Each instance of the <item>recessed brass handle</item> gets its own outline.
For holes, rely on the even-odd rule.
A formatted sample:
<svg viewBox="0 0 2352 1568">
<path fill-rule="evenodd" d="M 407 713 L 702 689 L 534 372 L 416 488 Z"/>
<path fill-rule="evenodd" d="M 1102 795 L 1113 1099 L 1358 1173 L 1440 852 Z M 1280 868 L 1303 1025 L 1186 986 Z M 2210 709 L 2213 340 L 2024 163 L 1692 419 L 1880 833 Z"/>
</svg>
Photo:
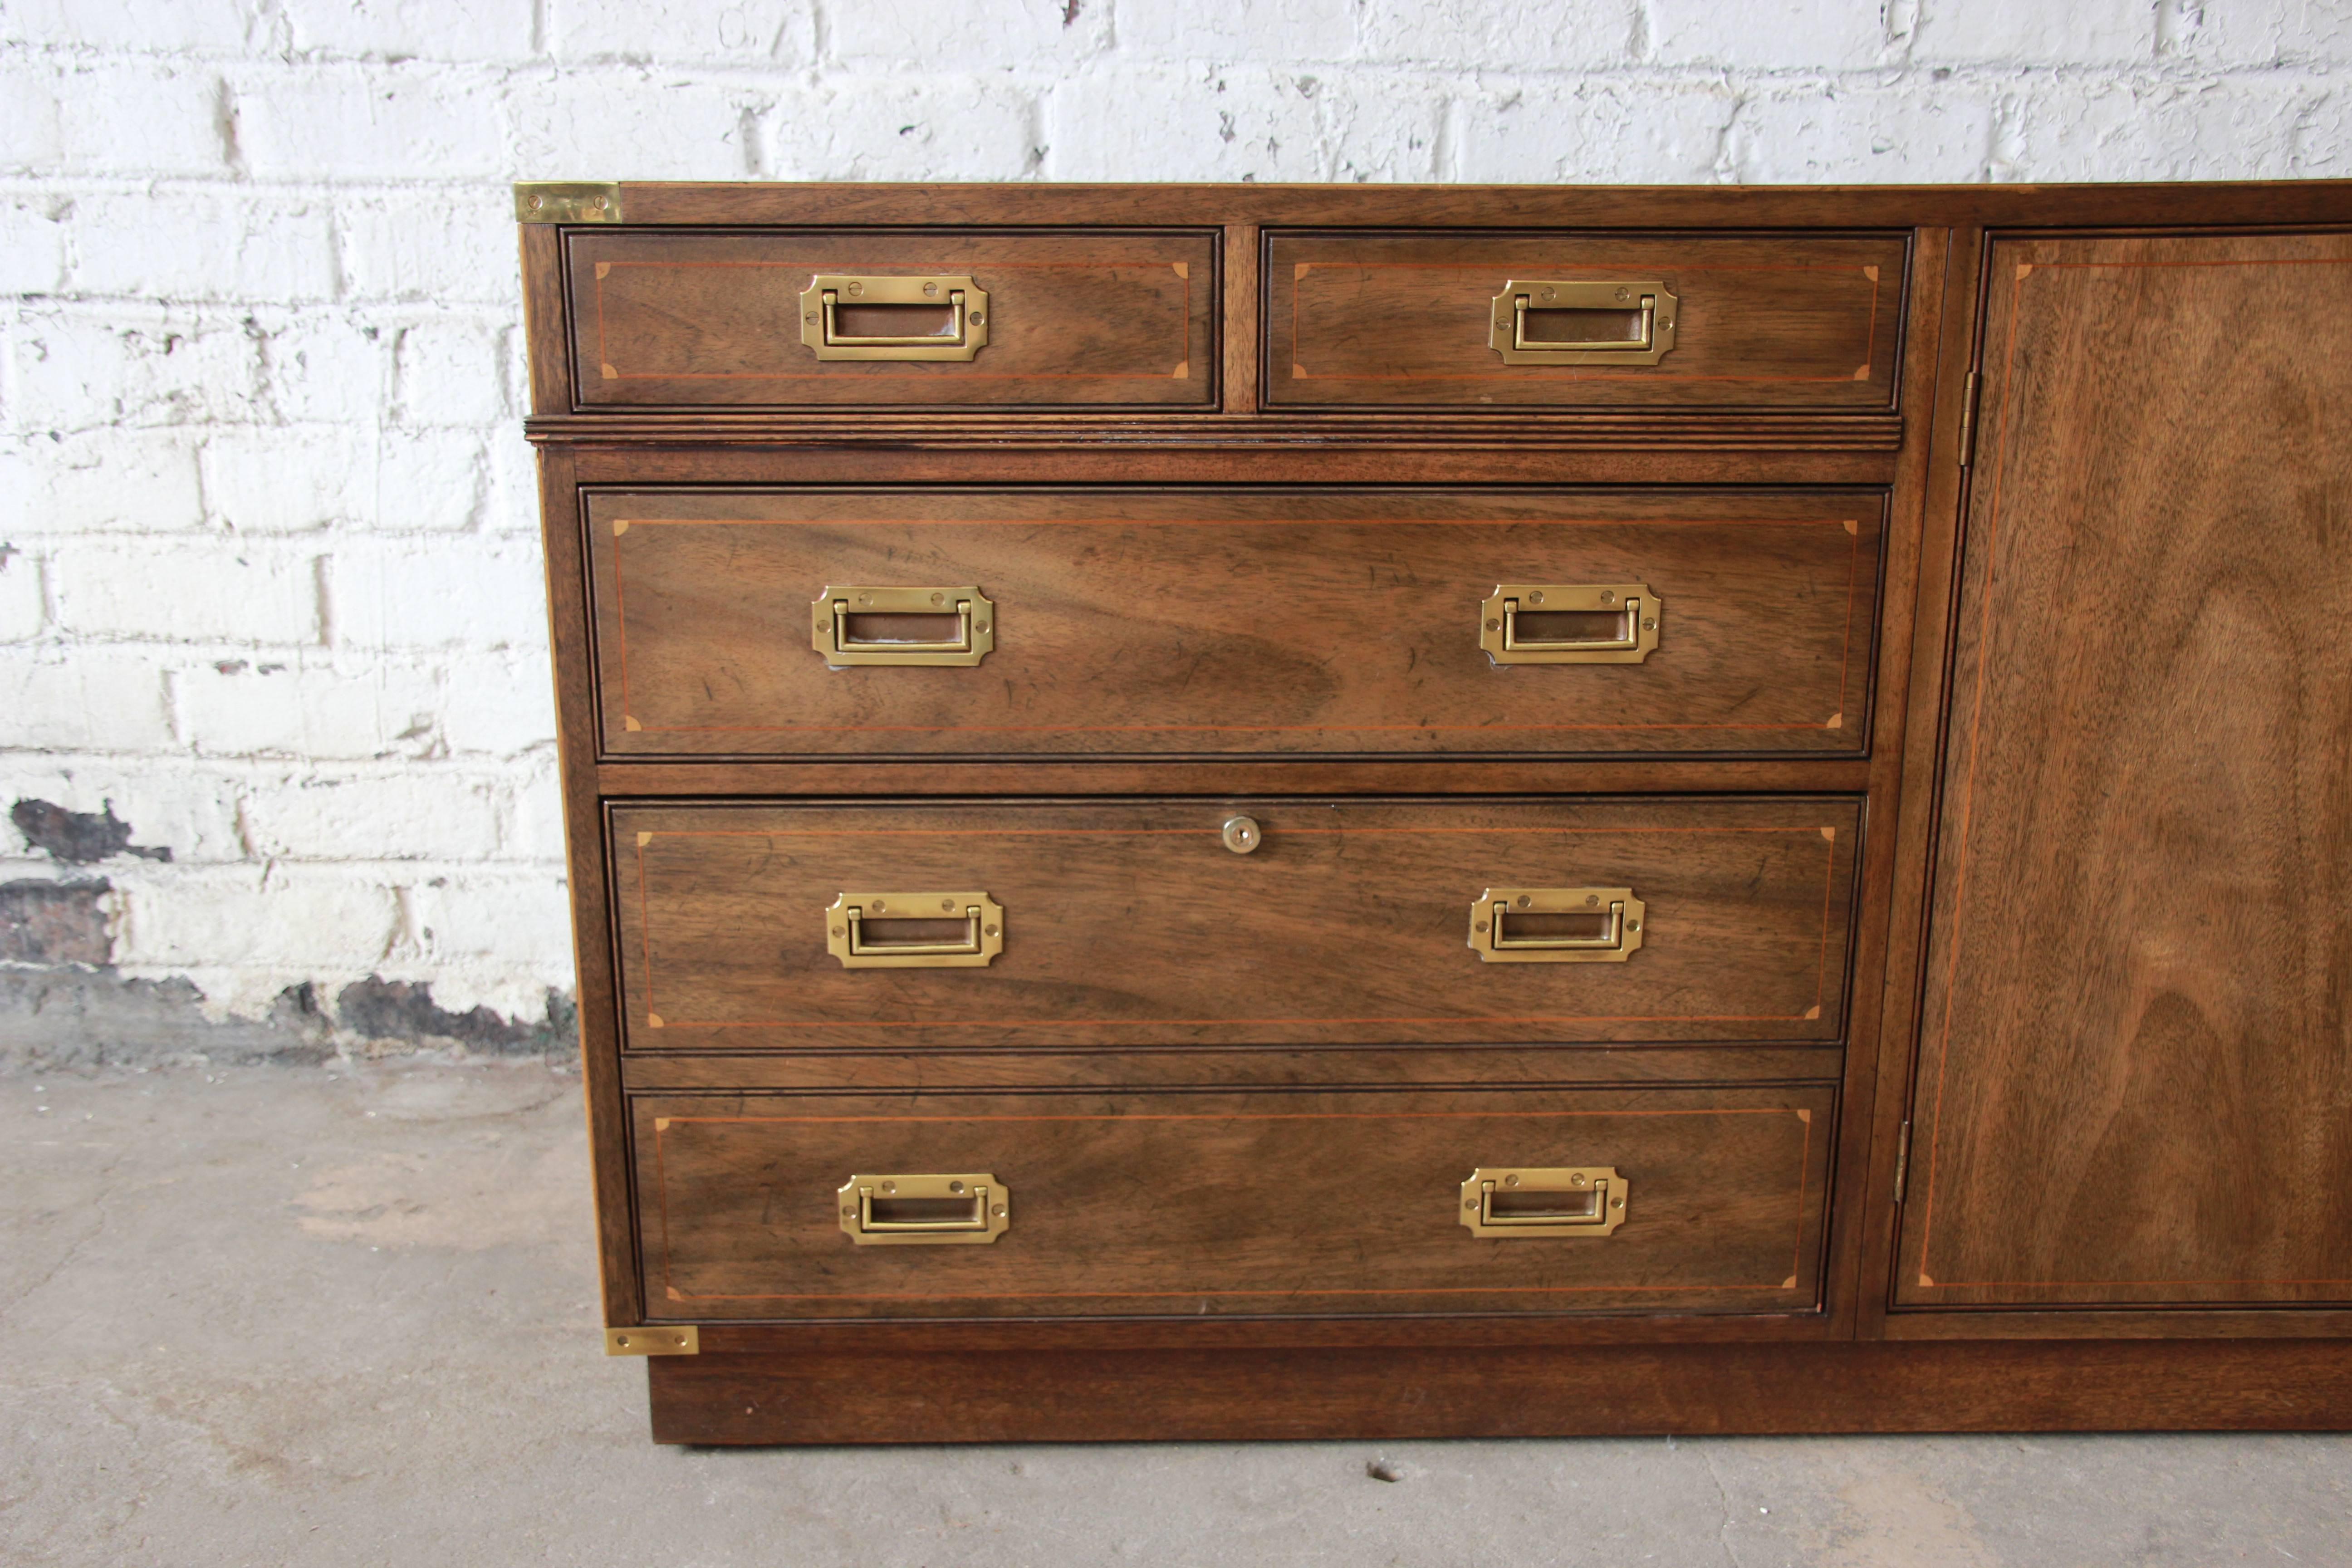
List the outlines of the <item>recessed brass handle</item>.
<svg viewBox="0 0 2352 1568">
<path fill-rule="evenodd" d="M 1678 300 L 1661 280 L 1508 280 L 1491 304 L 1490 346 L 1512 364 L 1655 364 L 1674 348 Z"/>
<path fill-rule="evenodd" d="M 983 891 L 929 891 L 925 892 L 843 892 L 824 911 L 828 951 L 846 968 L 982 967 L 1002 952 L 1003 925 L 1003 908 Z"/>
<path fill-rule="evenodd" d="M 1625 1220 L 1628 1184 L 1614 1167 L 1477 1168 L 1461 1185 L 1460 1221 L 1477 1237 L 1507 1239 L 1554 1237 L 1602 1237 L 1612 1234 Z"/>
<path fill-rule="evenodd" d="M 1486 963 L 1555 963 L 1623 962 L 1642 947 L 1647 906 L 1626 887 L 1549 889 L 1488 888 L 1472 908 L 1469 945 Z"/>
<path fill-rule="evenodd" d="M 971 361 L 988 342 L 988 296 L 967 276 L 881 276 L 817 275 L 800 297 L 803 341 L 821 361 Z"/>
<path fill-rule="evenodd" d="M 813 647 L 833 666 L 880 665 L 966 667 L 978 665 L 992 650 L 996 615 L 993 605 L 976 585 L 899 587 L 828 585 L 813 605 Z"/>
<path fill-rule="evenodd" d="M 1501 584 L 1480 605 L 1479 642 L 1496 664 L 1628 664 L 1643 662 L 1658 645 L 1663 604 L 1644 583 L 1592 584 Z"/>
<path fill-rule="evenodd" d="M 854 1174 L 836 1192 L 840 1227 L 856 1245 L 982 1245 L 993 1243 L 1009 1226 L 1010 1193 L 992 1173 Z"/>
</svg>

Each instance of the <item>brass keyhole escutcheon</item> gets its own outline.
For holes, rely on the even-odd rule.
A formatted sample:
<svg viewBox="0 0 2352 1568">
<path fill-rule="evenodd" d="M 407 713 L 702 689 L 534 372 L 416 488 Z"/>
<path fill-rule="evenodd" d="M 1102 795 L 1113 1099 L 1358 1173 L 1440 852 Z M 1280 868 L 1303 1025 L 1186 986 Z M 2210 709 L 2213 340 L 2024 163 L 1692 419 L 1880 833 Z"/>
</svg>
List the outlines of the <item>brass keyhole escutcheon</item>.
<svg viewBox="0 0 2352 1568">
<path fill-rule="evenodd" d="M 1264 840 L 1259 823 L 1246 815 L 1238 815 L 1224 822 L 1222 831 L 1222 841 L 1228 849 L 1238 855 L 1247 855 L 1256 850 Z"/>
</svg>

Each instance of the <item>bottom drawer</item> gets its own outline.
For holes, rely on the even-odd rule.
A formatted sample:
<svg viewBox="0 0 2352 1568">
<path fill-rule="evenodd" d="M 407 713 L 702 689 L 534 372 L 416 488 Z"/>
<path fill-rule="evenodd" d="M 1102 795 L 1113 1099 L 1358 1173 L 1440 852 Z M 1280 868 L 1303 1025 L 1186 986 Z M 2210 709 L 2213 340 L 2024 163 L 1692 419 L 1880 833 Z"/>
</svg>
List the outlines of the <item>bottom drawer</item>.
<svg viewBox="0 0 2352 1568">
<path fill-rule="evenodd" d="M 1632 1089 L 861 1096 L 641 1094 L 631 1103 L 648 1317 L 659 1321 L 1620 1311 L 1787 1312 L 1817 1307 L 1833 1089 L 1811 1087 Z"/>
</svg>

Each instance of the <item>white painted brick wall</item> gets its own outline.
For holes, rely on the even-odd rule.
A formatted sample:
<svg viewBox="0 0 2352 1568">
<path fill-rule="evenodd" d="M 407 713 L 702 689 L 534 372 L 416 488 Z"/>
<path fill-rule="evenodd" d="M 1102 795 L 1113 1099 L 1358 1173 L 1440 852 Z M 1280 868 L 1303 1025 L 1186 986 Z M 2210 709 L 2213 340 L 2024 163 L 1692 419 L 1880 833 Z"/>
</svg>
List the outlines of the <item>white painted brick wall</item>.
<svg viewBox="0 0 2352 1568">
<path fill-rule="evenodd" d="M 111 859 L 117 953 L 133 976 L 189 975 L 220 1012 L 256 1015 L 288 984 L 428 979 L 443 1005 L 536 1015 L 542 987 L 570 984 L 530 458 L 516 432 L 522 385 L 507 181 L 521 177 L 1650 182 L 2124 179 L 2352 175 L 2352 4 L 2337 0 L 1294 0 L 1208 5 L 1169 0 L 0 0 L 0 793 L 117 814 L 173 860 Z M 0 879 L 66 874 L 2 835 Z"/>
</svg>

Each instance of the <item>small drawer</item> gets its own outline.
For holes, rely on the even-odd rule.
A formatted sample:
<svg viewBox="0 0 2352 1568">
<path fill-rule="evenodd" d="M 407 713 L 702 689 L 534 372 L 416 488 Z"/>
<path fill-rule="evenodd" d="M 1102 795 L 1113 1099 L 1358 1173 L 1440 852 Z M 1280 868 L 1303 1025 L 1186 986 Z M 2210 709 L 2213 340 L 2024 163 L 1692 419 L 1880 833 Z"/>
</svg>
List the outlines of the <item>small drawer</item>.
<svg viewBox="0 0 2352 1568">
<path fill-rule="evenodd" d="M 1908 243 L 1901 235 L 1835 237 L 1499 231 L 1475 233 L 1291 232 L 1266 243 L 1266 399 L 1284 406 L 1648 407 L 1883 412 L 1894 409 Z"/>
<path fill-rule="evenodd" d="M 1846 797 L 1538 802 L 1301 800 L 853 805 L 614 806 L 611 811 L 626 1045 L 632 1050 L 1539 1044 L 1559 1042 L 1833 1041 L 1841 1037 L 1859 807 Z"/>
<path fill-rule="evenodd" d="M 732 406 L 1095 405 L 1203 407 L 1215 401 L 1216 248 L 1212 235 L 1152 231 L 822 230 L 730 232 L 588 232 L 569 237 L 567 260 L 578 403 L 583 407 Z"/>
<path fill-rule="evenodd" d="M 588 500 L 602 744 L 607 755 L 1487 755 L 1691 753 L 1854 755 L 1865 750 L 1885 508 L 1881 492 L 1154 491 L 598 492 Z"/>
<path fill-rule="evenodd" d="M 1817 1310 L 1834 1090 L 1827 1086 L 1467 1091 L 817 1097 L 778 1094 L 639 1095 L 631 1106 L 647 1313 L 657 1321 L 1652 1311 L 1785 1313 Z"/>
</svg>

